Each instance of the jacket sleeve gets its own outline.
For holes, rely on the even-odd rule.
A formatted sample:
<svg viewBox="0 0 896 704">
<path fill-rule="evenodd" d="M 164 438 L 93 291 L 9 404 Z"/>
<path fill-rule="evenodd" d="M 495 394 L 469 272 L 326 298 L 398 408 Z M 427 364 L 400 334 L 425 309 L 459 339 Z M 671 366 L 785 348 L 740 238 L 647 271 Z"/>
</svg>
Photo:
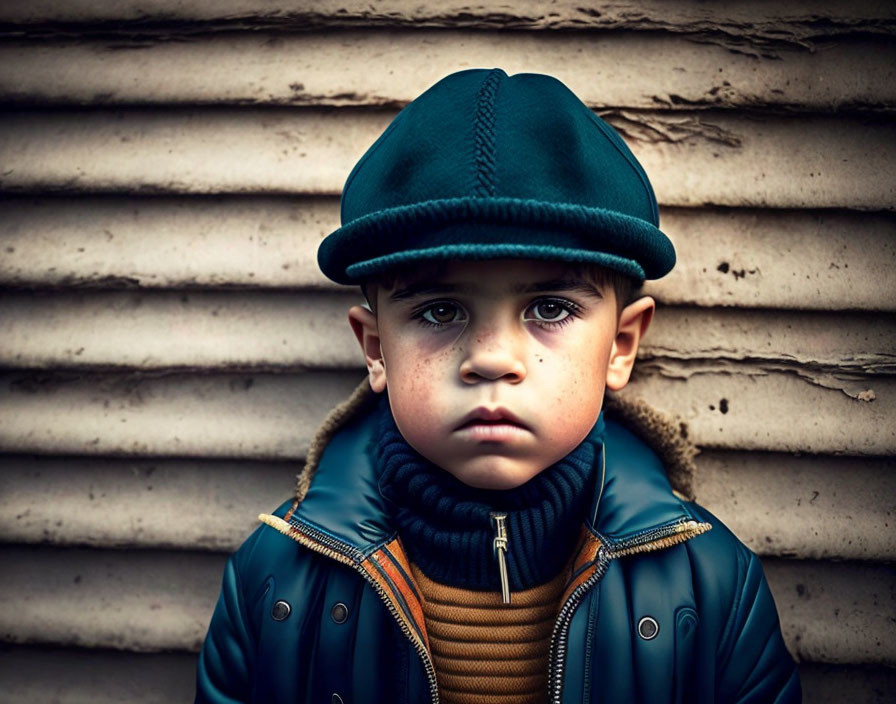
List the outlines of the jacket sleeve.
<svg viewBox="0 0 896 704">
<path fill-rule="evenodd" d="M 253 639 L 249 626 L 248 614 L 235 557 L 231 556 L 227 562 L 224 573 L 222 587 L 199 658 L 197 673 L 196 704 L 225 704 L 248 703 L 251 698 L 251 655 L 254 651 Z"/>
<path fill-rule="evenodd" d="M 744 546 L 738 543 L 738 584 L 718 651 L 717 700 L 742 704 L 798 704 L 801 700 L 801 689 L 796 666 L 783 641 L 776 606 L 758 558 Z"/>
</svg>

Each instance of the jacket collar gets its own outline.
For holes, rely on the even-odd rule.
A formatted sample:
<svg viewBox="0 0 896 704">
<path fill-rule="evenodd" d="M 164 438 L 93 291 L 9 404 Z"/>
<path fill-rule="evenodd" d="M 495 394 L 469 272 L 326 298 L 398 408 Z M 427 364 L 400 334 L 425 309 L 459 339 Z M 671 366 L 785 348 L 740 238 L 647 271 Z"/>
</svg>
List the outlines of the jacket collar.
<svg viewBox="0 0 896 704">
<path fill-rule="evenodd" d="M 281 517 L 295 528 L 330 538 L 362 560 L 395 538 L 396 531 L 389 521 L 385 502 L 378 490 L 377 475 L 372 459 L 376 428 L 370 391 L 365 380 L 348 401 L 337 408 L 325 422 L 312 444 L 308 463 L 299 477 L 297 499 Z M 602 412 L 598 424 L 603 426 L 603 451 L 597 489 L 585 526 L 612 552 L 635 551 L 641 544 L 678 531 L 695 520 L 682 494 L 673 490 L 666 472 L 666 466 L 684 463 L 694 455 L 691 447 L 666 440 L 657 447 L 663 458 L 633 431 L 645 429 L 638 419 L 646 414 L 645 410 L 614 399 L 607 406 L 607 419 Z M 654 412 L 647 424 L 654 440 L 670 433 L 670 424 L 658 421 Z M 690 474 L 682 488 L 690 489 Z"/>
</svg>

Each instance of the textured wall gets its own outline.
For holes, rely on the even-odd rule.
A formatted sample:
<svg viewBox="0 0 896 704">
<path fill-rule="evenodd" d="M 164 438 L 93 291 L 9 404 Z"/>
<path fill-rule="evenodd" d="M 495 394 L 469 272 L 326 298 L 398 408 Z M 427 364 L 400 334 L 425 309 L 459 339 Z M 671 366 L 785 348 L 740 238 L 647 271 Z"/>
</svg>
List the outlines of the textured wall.
<svg viewBox="0 0 896 704">
<path fill-rule="evenodd" d="M 624 134 L 656 186 L 664 226 L 681 258 L 673 274 L 649 288 L 662 304 L 628 391 L 685 420 L 700 447 L 698 497 L 763 557 L 791 652 L 800 660 L 808 702 L 896 701 L 896 532 L 896 120 L 896 9 L 889 2 L 666 1 L 463 3 L 146 0 L 33 2 L 0 2 L 0 520 L 0 702 L 189 701 L 195 660 L 217 593 L 224 558 L 254 526 L 255 516 L 286 498 L 317 422 L 363 375 L 344 312 L 358 294 L 330 285 L 315 269 L 316 244 L 338 224 L 338 195 L 349 168 L 403 105 L 448 72 L 476 66 L 553 73 Z"/>
</svg>

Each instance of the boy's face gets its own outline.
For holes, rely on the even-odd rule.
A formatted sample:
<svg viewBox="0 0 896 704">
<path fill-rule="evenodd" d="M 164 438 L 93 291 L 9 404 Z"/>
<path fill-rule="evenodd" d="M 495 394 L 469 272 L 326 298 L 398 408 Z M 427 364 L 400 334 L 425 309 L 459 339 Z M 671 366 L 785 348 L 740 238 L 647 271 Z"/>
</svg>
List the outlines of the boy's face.
<svg viewBox="0 0 896 704">
<path fill-rule="evenodd" d="M 653 301 L 645 297 L 626 307 L 619 316 L 612 286 L 601 288 L 561 263 L 526 260 L 453 261 L 436 271 L 400 280 L 391 291 L 377 286 L 377 314 L 356 306 L 348 315 L 367 358 L 371 386 L 378 393 L 386 389 L 397 426 L 408 443 L 425 457 L 471 487 L 507 490 L 521 485 L 568 454 L 586 437 L 599 415 L 606 386 L 618 391 L 627 383 L 639 341 L 653 314 Z"/>
</svg>

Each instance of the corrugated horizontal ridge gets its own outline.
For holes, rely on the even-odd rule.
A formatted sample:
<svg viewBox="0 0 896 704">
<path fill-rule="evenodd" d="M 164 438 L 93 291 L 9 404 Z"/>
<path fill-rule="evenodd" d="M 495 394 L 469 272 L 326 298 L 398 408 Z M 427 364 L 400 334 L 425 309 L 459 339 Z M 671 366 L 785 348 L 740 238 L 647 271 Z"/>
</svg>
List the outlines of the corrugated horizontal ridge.
<svg viewBox="0 0 896 704">
<path fill-rule="evenodd" d="M 358 292 L 334 293 L 275 291 L 24 291 L 0 293 L 0 366 L 11 369 L 156 370 L 193 370 L 226 371 L 246 370 L 363 369 L 363 356 L 347 322 L 349 309 L 363 300 Z M 896 319 L 856 313 L 731 309 L 707 310 L 691 307 L 665 307 L 657 314 L 638 354 L 645 365 L 716 365 L 736 373 L 753 374 L 757 368 L 793 372 L 805 377 L 830 378 L 852 374 L 876 376 L 896 374 Z"/>
<path fill-rule="evenodd" d="M 340 27 L 445 26 L 470 28 L 611 29 L 713 33 L 765 43 L 794 42 L 805 45 L 809 40 L 852 33 L 896 33 L 896 17 L 887 3 L 838 0 L 813 1 L 803 0 L 770 6 L 767 2 L 755 1 L 733 4 L 693 3 L 686 0 L 625 0 L 596 10 L 573 0 L 556 0 L 547 7 L 537 0 L 521 0 L 512 6 L 495 2 L 477 4 L 449 3 L 409 5 L 405 0 L 382 0 L 374 4 L 359 1 L 321 0 L 311 3 L 306 0 L 224 0 L 209 4 L 196 0 L 155 0 L 151 5 L 135 0 L 107 4 L 90 0 L 73 0 L 61 6 L 51 0 L 34 0 L 28 3 L 7 3 L 0 7 L 0 22 L 10 23 L 9 30 L 25 30 L 30 23 L 44 33 L 57 25 L 63 31 L 89 31 L 146 34 L 155 30 L 170 34 L 181 23 L 185 32 L 279 28 L 296 31 L 316 26 Z"/>
<path fill-rule="evenodd" d="M 317 32 L 283 36 L 259 34 L 194 37 L 189 42 L 141 41 L 132 47 L 102 39 L 0 45 L 0 99 L 20 103 L 93 105 L 116 104 L 261 104 L 359 106 L 403 106 L 450 71 L 476 66 L 501 66 L 507 73 L 534 72 L 557 76 L 591 108 L 616 107 L 677 110 L 709 107 L 822 111 L 891 110 L 896 102 L 896 46 L 889 38 L 842 39 L 815 52 L 796 45 L 762 53 L 704 43 L 669 34 L 596 33 L 552 34 L 502 31 L 491 32 L 424 30 L 412 32 Z"/>
<path fill-rule="evenodd" d="M 0 376 L 0 448 L 7 452 L 28 453 L 276 459 L 293 459 L 304 456 L 312 433 L 329 409 L 348 396 L 358 383 L 361 372 L 269 373 L 202 373 L 165 374 L 15 373 Z M 688 424 L 691 439 L 703 447 L 882 456 L 896 451 L 896 427 L 889 421 L 896 413 L 896 378 L 890 376 L 846 382 L 840 379 L 802 378 L 799 373 L 713 364 L 705 367 L 667 362 L 652 367 L 645 361 L 624 394 L 637 396 Z"/>
<path fill-rule="evenodd" d="M 762 555 L 822 560 L 837 559 L 896 561 L 896 541 L 892 541 L 892 518 L 896 513 L 896 457 L 863 458 L 839 456 L 795 455 L 758 452 L 703 451 L 697 458 L 697 501 L 715 514 L 754 551 Z"/>
<path fill-rule="evenodd" d="M 111 548 L 173 548 L 183 550 L 233 551 L 258 526 L 257 515 L 260 510 L 272 511 L 293 495 L 295 479 L 302 466 L 302 460 L 269 462 L 158 458 L 113 459 L 108 457 L 0 455 L 0 532 L 7 542 L 35 543 Z"/>
<path fill-rule="evenodd" d="M 746 368 L 720 368 L 713 364 L 701 369 L 699 365 L 676 365 L 671 362 L 653 366 L 642 362 L 633 380 L 623 393 L 641 397 L 667 414 L 677 415 L 687 424 L 691 438 L 702 447 L 796 452 L 883 455 L 896 452 L 896 427 L 891 421 L 896 415 L 896 377 L 844 380 L 755 368 L 752 376 Z"/>
<path fill-rule="evenodd" d="M 295 479 L 303 460 L 269 462 L 155 458 L 112 459 L 103 457 L 0 455 L 0 533 L 10 542 L 118 547 L 234 550 L 255 525 L 258 510 L 272 510 L 292 495 Z M 706 451 L 697 456 L 697 499 L 731 528 L 750 548 L 761 555 L 817 559 L 840 559 L 896 561 L 896 544 L 891 539 L 890 520 L 896 509 L 896 459 L 884 457 L 869 458 L 752 452 Z M 225 513 L 232 519 L 222 523 L 215 519 Z"/>
<path fill-rule="evenodd" d="M 117 197 L 113 196 L 47 197 L 0 197 L 0 285 L 42 288 L 231 288 L 336 289 L 317 269 L 316 248 L 320 239 L 339 225 L 337 198 L 232 196 Z M 686 209 L 662 208 L 661 225 L 676 247 L 679 262 L 668 277 L 648 284 L 645 290 L 666 303 L 813 310 L 896 310 L 896 216 L 891 213 L 869 213 L 825 210 L 787 211 L 717 208 Z"/>
<path fill-rule="evenodd" d="M 352 165 L 396 114 L 390 111 L 251 108 L 147 110 L 15 111 L 0 114 L 0 161 L 4 163 L 0 189 L 15 192 L 94 192 L 225 194 L 338 194 Z M 652 179 L 660 204 L 682 206 L 720 205 L 778 208 L 847 208 L 888 211 L 896 202 L 896 182 L 882 177 L 896 160 L 896 123 L 843 116 L 774 116 L 748 117 L 715 111 L 673 113 L 617 110 L 603 116 L 631 142 L 632 150 Z"/>
<path fill-rule="evenodd" d="M 358 384 L 360 373 L 320 372 L 312 374 L 223 374 L 163 375 L 99 374 L 0 376 L 0 449 L 7 452 L 133 456 L 165 456 L 258 459 L 295 459 L 305 456 L 313 432 L 331 407 L 347 396 Z"/>
</svg>

